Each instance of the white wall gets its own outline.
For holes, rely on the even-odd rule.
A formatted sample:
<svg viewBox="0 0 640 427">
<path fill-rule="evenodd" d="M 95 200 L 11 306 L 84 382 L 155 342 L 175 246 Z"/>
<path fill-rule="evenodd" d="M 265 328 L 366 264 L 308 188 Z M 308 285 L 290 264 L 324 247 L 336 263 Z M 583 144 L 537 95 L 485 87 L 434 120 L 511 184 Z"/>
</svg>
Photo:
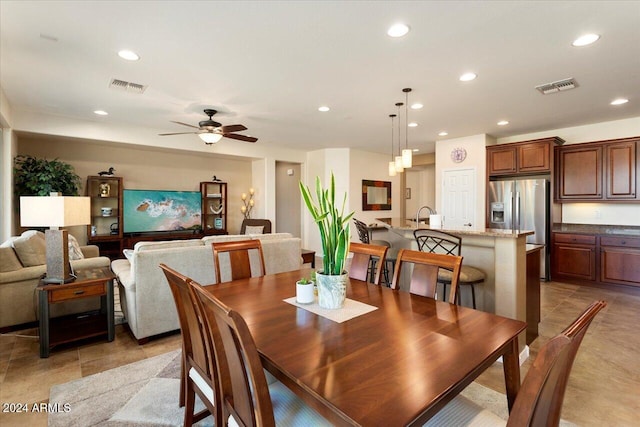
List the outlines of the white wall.
<svg viewBox="0 0 640 427">
<path fill-rule="evenodd" d="M 420 169 L 413 168 L 408 171 L 405 170 L 406 183 L 406 187 L 411 189 L 411 199 L 405 200 L 406 208 L 406 216 L 410 218 L 414 217 L 420 207 L 425 205 L 435 209 L 436 204 L 435 175 L 435 164 L 424 167 Z"/>
<path fill-rule="evenodd" d="M 565 140 L 565 144 L 572 144 L 604 140 L 640 136 L 640 117 L 574 127 L 557 129 L 542 132 L 519 135 L 511 137 L 498 139 L 498 143 L 505 143 L 530 140 L 553 136 L 557 136 Z M 596 203 L 562 203 L 562 222 L 580 224 L 619 225 L 640 225 L 640 205 L 636 204 Z"/>
</svg>

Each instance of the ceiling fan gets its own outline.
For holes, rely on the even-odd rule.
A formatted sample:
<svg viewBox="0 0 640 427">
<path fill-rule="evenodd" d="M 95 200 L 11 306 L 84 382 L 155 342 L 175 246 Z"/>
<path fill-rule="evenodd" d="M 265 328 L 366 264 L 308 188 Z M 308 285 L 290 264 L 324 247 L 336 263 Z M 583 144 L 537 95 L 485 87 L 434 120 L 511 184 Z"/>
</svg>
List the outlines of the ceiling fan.
<svg viewBox="0 0 640 427">
<path fill-rule="evenodd" d="M 253 143 L 257 141 L 257 138 L 234 133 L 232 133 L 247 130 L 247 129 L 243 124 L 238 124 L 223 126 L 220 123 L 213 120 L 212 116 L 216 114 L 218 110 L 210 109 L 205 109 L 204 112 L 208 117 L 208 119 L 199 122 L 199 126 L 195 126 L 185 123 L 177 121 L 171 121 L 175 123 L 193 128 L 199 131 L 158 134 L 161 136 L 188 134 L 196 134 L 208 145 L 214 144 L 224 137 Z"/>
</svg>

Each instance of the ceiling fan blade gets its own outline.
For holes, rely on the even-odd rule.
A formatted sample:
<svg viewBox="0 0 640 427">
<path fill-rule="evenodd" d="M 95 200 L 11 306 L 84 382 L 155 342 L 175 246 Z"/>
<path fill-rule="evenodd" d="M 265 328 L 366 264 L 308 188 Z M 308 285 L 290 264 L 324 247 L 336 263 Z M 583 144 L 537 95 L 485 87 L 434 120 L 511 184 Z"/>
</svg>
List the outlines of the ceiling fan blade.
<svg viewBox="0 0 640 427">
<path fill-rule="evenodd" d="M 222 133 L 226 133 L 242 131 L 247 130 L 247 129 L 244 125 L 240 124 L 236 124 L 232 125 L 222 126 L 220 129 Z"/>
<path fill-rule="evenodd" d="M 197 129 L 201 129 L 199 127 L 189 124 L 177 121 L 171 121 L 171 122 L 182 125 Z"/>
<path fill-rule="evenodd" d="M 223 134 L 223 136 L 227 138 L 239 140 L 247 142 L 256 142 L 258 139 L 254 137 L 237 134 Z"/>
<path fill-rule="evenodd" d="M 186 134 L 197 134 L 201 132 L 180 132 L 178 133 L 168 133 L 158 134 L 160 136 L 179 135 Z"/>
</svg>

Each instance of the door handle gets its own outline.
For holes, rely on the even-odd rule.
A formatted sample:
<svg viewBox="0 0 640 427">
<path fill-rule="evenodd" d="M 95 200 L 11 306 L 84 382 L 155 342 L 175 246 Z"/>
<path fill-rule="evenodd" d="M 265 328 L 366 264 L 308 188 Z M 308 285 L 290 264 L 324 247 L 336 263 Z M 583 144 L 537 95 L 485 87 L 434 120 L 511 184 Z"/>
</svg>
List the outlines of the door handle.
<svg viewBox="0 0 640 427">
<path fill-rule="evenodd" d="M 463 226 L 467 226 L 471 227 L 472 225 L 470 222 L 468 223 L 463 224 Z"/>
</svg>

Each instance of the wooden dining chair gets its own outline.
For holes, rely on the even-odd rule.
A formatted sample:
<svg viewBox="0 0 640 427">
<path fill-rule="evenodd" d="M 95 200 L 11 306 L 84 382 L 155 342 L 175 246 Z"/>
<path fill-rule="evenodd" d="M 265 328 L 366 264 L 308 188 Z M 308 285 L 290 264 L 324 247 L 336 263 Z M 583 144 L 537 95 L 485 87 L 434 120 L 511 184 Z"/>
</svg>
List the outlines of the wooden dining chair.
<svg viewBox="0 0 640 427">
<path fill-rule="evenodd" d="M 424 252 L 437 253 L 461 256 L 462 238 L 452 234 L 436 230 L 424 229 L 419 229 L 414 231 L 414 236 L 419 250 Z M 485 281 L 485 273 L 477 268 L 466 265 L 462 265 L 459 280 L 459 286 L 465 285 L 470 287 L 472 300 L 472 307 L 476 309 L 475 285 Z M 438 281 L 443 284 L 443 301 L 446 294 L 447 287 L 451 282 L 451 276 L 448 271 L 442 270 L 439 275 Z M 460 293 L 458 293 L 458 304 L 460 304 Z"/>
<path fill-rule="evenodd" d="M 394 270 L 397 257 L 398 249 L 394 248 L 392 244 L 385 240 L 376 239 L 374 240 L 370 239 L 369 231 L 365 223 L 355 218 L 352 218 L 356 226 L 356 229 L 361 243 L 388 247 L 388 249 L 383 267 L 382 273 L 384 276 L 385 284 L 390 287 L 391 283 L 389 277 L 389 270 L 393 271 Z M 371 258 L 370 271 L 376 270 L 377 258 Z"/>
<path fill-rule="evenodd" d="M 380 284 L 380 280 L 386 258 L 388 247 L 370 244 L 366 244 L 351 242 L 349 250 L 353 255 L 349 270 L 349 277 L 357 280 L 368 281 L 370 276 L 374 284 Z M 376 259 L 375 268 L 370 275 L 370 267 L 372 259 Z"/>
<path fill-rule="evenodd" d="M 409 263 L 413 265 L 413 269 L 410 278 L 409 292 L 420 295 L 432 298 L 436 298 L 438 276 L 441 269 L 445 269 L 451 272 L 451 284 L 449 296 L 449 301 L 453 303 L 457 302 L 458 281 L 463 257 L 454 255 L 450 255 L 436 254 L 405 249 L 399 251 L 393 277 L 392 286 L 393 289 L 399 289 L 399 282 L 401 275 L 401 271 L 405 264 Z"/>
<path fill-rule="evenodd" d="M 210 369 L 209 357 L 204 332 L 204 324 L 201 318 L 197 313 L 195 302 L 190 296 L 189 285 L 190 279 L 165 265 L 160 264 L 169 284 L 175 303 L 178 314 L 182 337 L 182 358 L 179 405 L 185 407 L 184 416 L 184 426 L 189 426 L 212 414 L 217 425 L 221 425 L 221 415 L 217 409 L 215 398 L 220 392 L 216 390 L 219 385 L 215 371 Z M 196 393 L 205 406 L 205 410 L 194 415 L 195 397 Z"/>
<path fill-rule="evenodd" d="M 195 282 L 191 282 L 191 291 L 198 303 L 198 307 L 205 321 L 209 347 L 213 349 L 214 357 L 210 359 L 216 365 L 209 368 L 218 370 L 220 383 L 220 407 L 223 412 L 223 425 L 272 427 L 276 425 L 328 426 L 332 425 L 318 414 L 278 380 L 268 385 L 256 345 L 245 321 L 240 314 L 232 310 L 212 295 L 203 287 Z"/>
<path fill-rule="evenodd" d="M 518 393 L 507 422 L 461 395 L 455 398 L 424 425 L 429 427 L 454 425 L 458 426 L 483 425 L 517 427 L 536 426 L 559 426 L 562 406 L 567 384 L 575 357 L 585 334 L 594 317 L 606 306 L 606 301 L 595 301 L 572 323 L 562 332 L 543 345 L 527 374 Z"/>
<path fill-rule="evenodd" d="M 221 274 L 221 259 L 220 255 L 224 253 L 228 254 L 231 276 L 229 280 L 223 280 L 226 282 L 246 278 L 263 276 L 266 270 L 262 248 L 260 240 L 257 239 L 253 240 L 247 240 L 212 243 L 214 261 L 216 272 L 216 279 L 218 283 L 223 282 Z M 258 257 L 258 274 L 252 274 L 252 267 L 250 251 L 257 251 Z"/>
</svg>

